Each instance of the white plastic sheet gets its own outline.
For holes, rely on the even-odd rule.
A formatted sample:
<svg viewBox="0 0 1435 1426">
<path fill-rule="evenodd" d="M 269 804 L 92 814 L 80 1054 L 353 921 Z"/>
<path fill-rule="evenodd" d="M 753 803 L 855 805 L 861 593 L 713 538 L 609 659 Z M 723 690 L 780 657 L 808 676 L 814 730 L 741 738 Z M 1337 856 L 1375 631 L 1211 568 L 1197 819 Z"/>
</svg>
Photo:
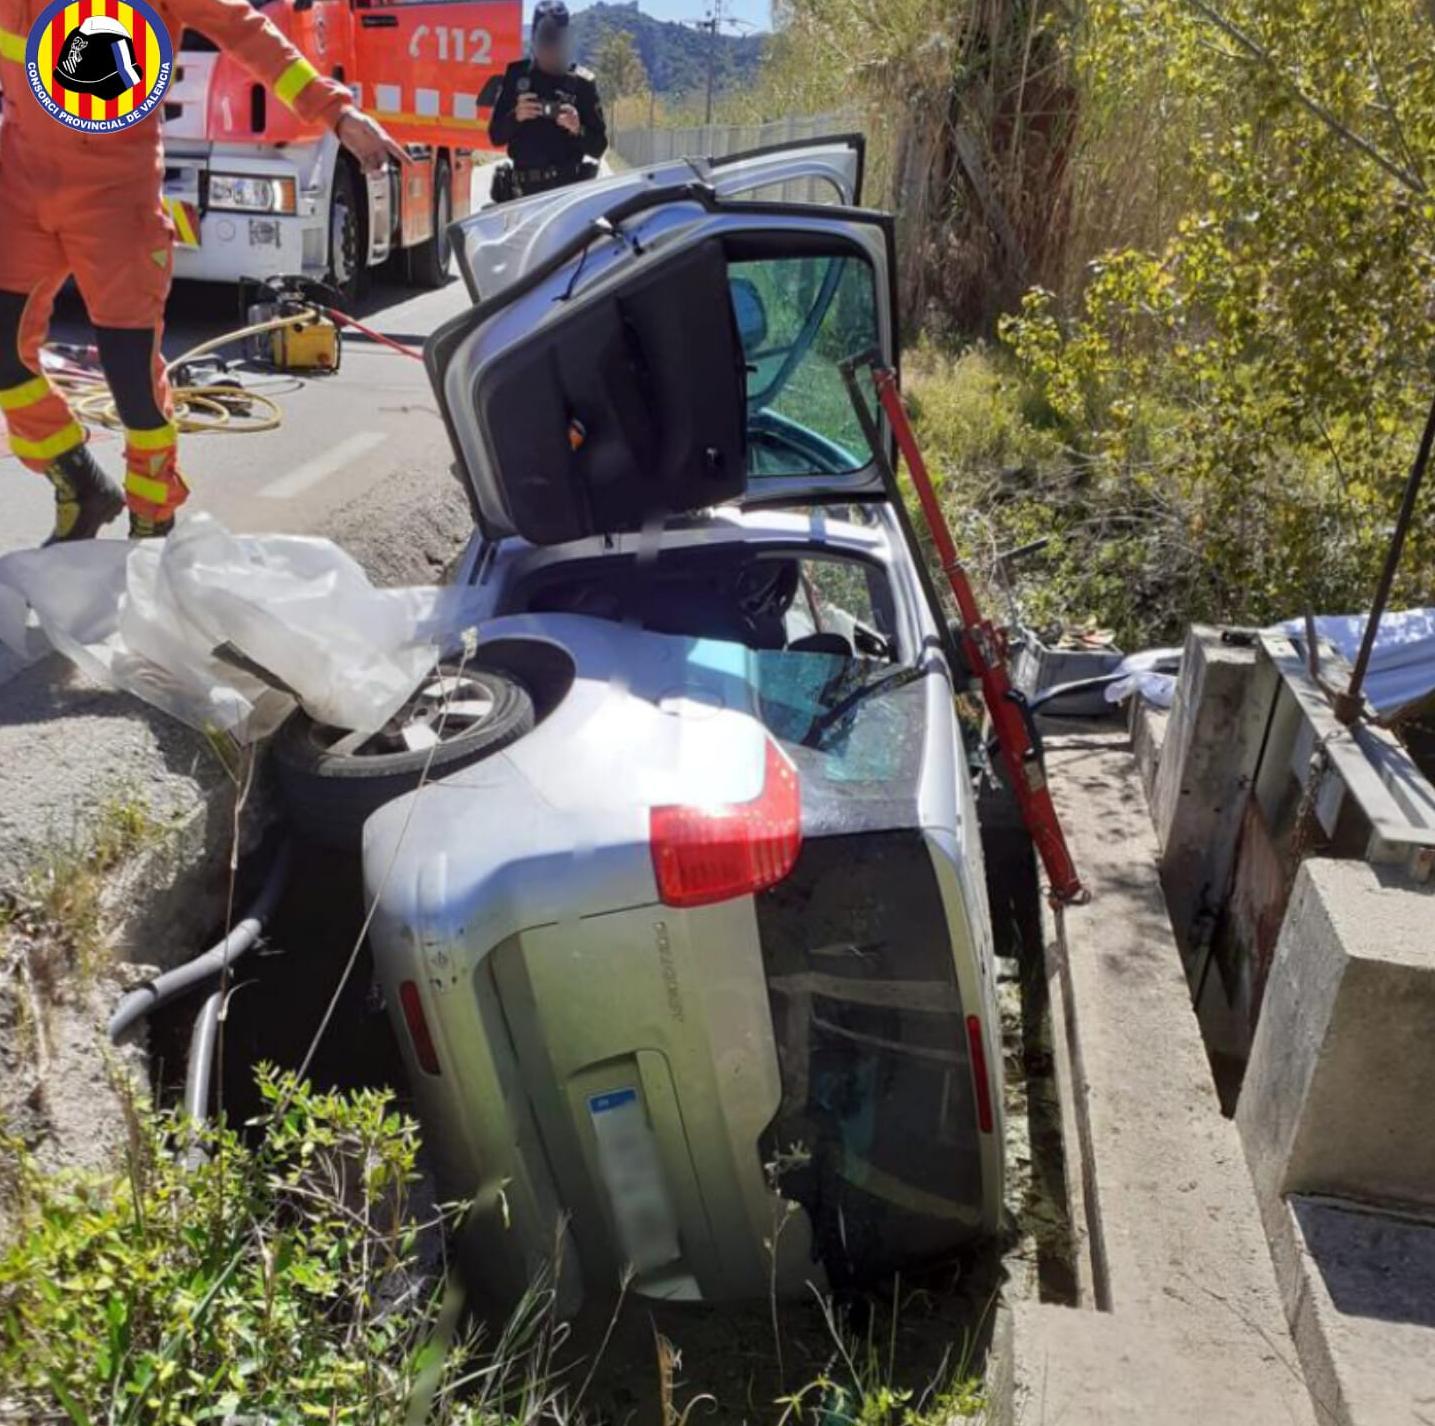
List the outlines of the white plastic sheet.
<svg viewBox="0 0 1435 1426">
<path fill-rule="evenodd" d="M 1139 651 L 1125 657 L 1113 672 L 1118 677 L 1104 689 L 1106 702 L 1113 704 L 1121 703 L 1137 693 L 1149 704 L 1158 708 L 1170 708 L 1174 699 L 1177 676 L 1164 670 L 1179 668 L 1183 650 L 1174 646 Z"/>
<path fill-rule="evenodd" d="M 465 590 L 435 587 L 375 589 L 352 557 L 328 540 L 286 535 L 233 535 L 210 515 L 188 516 L 168 540 L 132 543 L 104 540 L 15 553 L 0 558 L 0 640 L 29 660 L 54 647 L 99 682 L 127 691 L 199 729 L 223 731 L 248 742 L 270 733 L 299 702 L 314 719 L 339 728 L 372 733 L 394 714 L 444 651 L 454 646 L 467 623 Z"/>
<path fill-rule="evenodd" d="M 1435 607 L 1384 612 L 1380 621 L 1364 685 L 1364 695 L 1380 714 L 1386 715 L 1435 692 Z M 1354 664 L 1369 616 L 1363 615 L 1317 616 L 1314 620 L 1317 636 L 1333 645 L 1347 662 Z M 1290 619 L 1281 626 L 1281 631 L 1304 649 L 1306 634 L 1304 619 Z"/>
</svg>

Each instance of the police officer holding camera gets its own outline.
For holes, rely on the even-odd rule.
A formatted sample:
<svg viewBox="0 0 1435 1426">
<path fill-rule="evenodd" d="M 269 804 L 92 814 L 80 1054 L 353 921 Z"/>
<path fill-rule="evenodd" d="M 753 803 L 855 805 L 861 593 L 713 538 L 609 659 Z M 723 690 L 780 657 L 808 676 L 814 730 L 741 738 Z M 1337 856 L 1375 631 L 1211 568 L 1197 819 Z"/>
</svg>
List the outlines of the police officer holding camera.
<svg viewBox="0 0 1435 1426">
<path fill-rule="evenodd" d="M 493 201 L 526 196 L 580 181 L 597 173 L 597 160 L 607 148 L 606 126 L 594 75 L 572 62 L 568 10 L 562 0 L 539 0 L 533 15 L 530 55 L 509 65 L 489 125 L 490 142 L 496 147 L 506 147 L 512 164 L 495 175 Z"/>
</svg>

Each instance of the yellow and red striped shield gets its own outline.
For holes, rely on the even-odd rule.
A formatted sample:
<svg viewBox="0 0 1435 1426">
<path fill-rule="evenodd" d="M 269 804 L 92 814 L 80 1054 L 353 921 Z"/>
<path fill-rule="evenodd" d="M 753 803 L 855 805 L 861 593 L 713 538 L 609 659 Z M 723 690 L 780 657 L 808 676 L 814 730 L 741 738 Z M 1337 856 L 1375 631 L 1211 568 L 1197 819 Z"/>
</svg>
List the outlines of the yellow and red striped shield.
<svg viewBox="0 0 1435 1426">
<path fill-rule="evenodd" d="M 151 5 L 141 0 L 56 0 L 38 18 L 28 37 L 26 57 L 27 76 L 36 100 L 58 121 L 82 132 L 99 133 L 119 131 L 145 119 L 154 110 L 169 85 L 173 66 L 173 47 L 167 31 Z M 91 17 L 104 17 L 117 23 L 131 39 L 132 51 L 126 60 L 138 74 L 138 81 L 112 98 L 78 92 L 62 83 L 57 72 L 68 39 Z"/>
</svg>

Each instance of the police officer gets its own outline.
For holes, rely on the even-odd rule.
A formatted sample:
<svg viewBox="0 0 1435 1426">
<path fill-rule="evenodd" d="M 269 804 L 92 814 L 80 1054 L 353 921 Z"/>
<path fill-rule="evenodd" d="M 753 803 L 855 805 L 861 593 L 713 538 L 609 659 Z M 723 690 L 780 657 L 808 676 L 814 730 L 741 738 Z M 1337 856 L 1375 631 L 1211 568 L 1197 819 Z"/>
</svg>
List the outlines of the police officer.
<svg viewBox="0 0 1435 1426">
<path fill-rule="evenodd" d="M 563 0 L 538 0 L 532 22 L 531 55 L 508 65 L 488 130 L 494 147 L 506 147 L 511 161 L 511 176 L 495 175 L 495 201 L 546 191 L 596 175 L 598 160 L 607 148 L 606 125 L 594 75 L 572 62 L 568 10 Z"/>
</svg>

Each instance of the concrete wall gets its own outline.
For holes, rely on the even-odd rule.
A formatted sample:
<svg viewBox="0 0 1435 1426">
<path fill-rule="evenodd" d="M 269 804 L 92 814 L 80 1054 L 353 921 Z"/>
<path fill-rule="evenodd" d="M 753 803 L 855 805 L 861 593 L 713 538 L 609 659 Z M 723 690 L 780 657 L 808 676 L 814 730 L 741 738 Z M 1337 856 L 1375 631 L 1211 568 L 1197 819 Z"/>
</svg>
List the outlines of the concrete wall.
<svg viewBox="0 0 1435 1426">
<path fill-rule="evenodd" d="M 1152 792 L 1152 814 L 1161 851 L 1161 878 L 1178 944 L 1193 985 L 1231 886 L 1241 825 L 1275 695 L 1278 676 L 1253 645 L 1233 641 L 1219 629 L 1197 625 L 1188 633 L 1179 683 Z"/>
<path fill-rule="evenodd" d="M 1237 1121 L 1257 1188 L 1264 1197 L 1311 1193 L 1435 1208 L 1435 889 L 1384 883 L 1378 870 L 1363 863 L 1313 860 L 1302 864 L 1284 921 L 1237 1111 Z"/>
</svg>

